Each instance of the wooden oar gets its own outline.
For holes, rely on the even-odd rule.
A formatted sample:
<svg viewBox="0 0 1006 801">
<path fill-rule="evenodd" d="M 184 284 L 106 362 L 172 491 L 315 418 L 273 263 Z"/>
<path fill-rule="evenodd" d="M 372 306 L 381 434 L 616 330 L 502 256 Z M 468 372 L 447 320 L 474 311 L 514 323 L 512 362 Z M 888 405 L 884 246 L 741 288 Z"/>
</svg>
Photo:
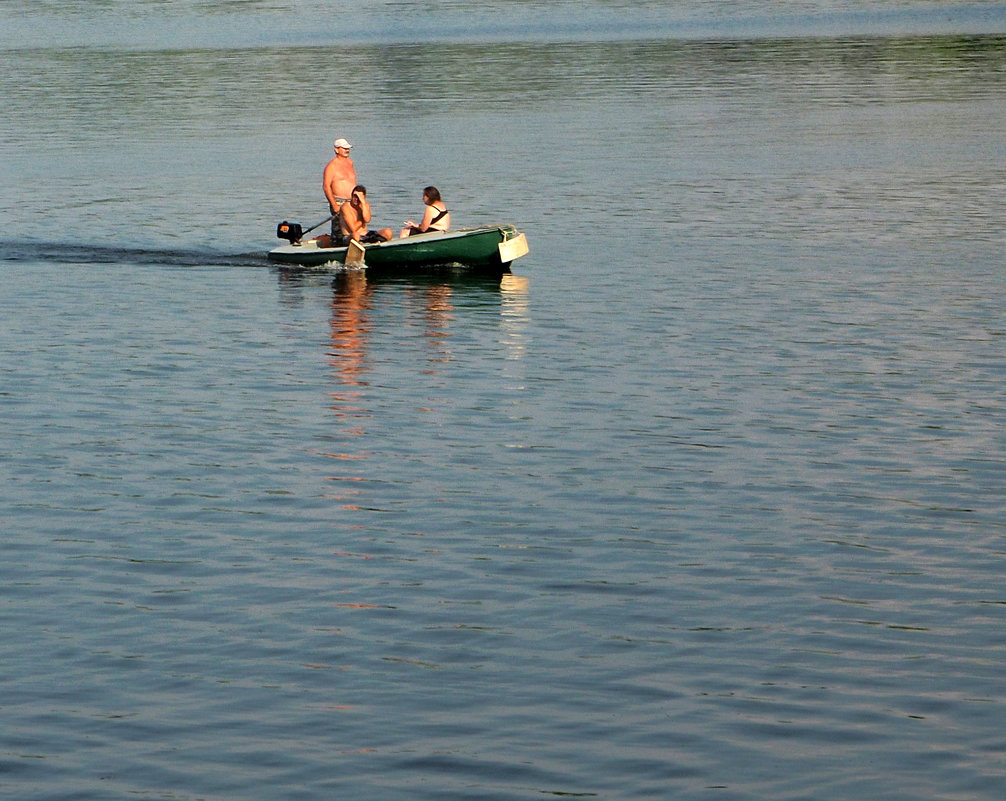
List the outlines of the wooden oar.
<svg viewBox="0 0 1006 801">
<path fill-rule="evenodd" d="M 358 240 L 352 239 L 347 248 L 346 257 L 344 262 L 346 266 L 358 266 L 364 263 L 365 248 Z"/>
</svg>

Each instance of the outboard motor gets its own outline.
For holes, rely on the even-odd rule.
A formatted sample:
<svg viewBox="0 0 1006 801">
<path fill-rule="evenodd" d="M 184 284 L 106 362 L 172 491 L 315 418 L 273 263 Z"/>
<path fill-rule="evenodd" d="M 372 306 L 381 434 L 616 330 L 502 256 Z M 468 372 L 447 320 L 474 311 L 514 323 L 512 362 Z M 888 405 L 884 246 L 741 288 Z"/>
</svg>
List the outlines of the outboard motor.
<svg viewBox="0 0 1006 801">
<path fill-rule="evenodd" d="M 277 238 L 286 239 L 292 244 L 299 242 L 304 233 L 300 224 L 283 221 L 277 225 Z"/>
</svg>

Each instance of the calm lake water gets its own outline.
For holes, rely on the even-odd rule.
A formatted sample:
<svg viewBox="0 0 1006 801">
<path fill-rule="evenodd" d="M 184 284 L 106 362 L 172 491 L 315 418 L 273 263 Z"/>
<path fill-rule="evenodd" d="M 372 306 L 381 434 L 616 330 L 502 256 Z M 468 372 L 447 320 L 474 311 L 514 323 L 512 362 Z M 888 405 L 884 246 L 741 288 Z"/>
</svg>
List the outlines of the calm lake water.
<svg viewBox="0 0 1006 801">
<path fill-rule="evenodd" d="M 4 488 L 0 578 L 0 797 L 14 799 L 172 799 L 222 801 L 437 799 L 997 800 L 1006 797 L 1006 38 L 1006 3 L 348 3 L 83 3 L 66 1 L 0 9 L 0 218 L 0 479 Z M 382 227 L 418 214 L 425 184 L 441 187 L 456 226 L 511 221 L 527 234 L 531 250 L 501 281 L 453 274 L 406 278 L 278 272 L 264 258 L 282 218 L 313 225 L 327 214 L 319 177 L 335 136 L 346 136 Z"/>
</svg>

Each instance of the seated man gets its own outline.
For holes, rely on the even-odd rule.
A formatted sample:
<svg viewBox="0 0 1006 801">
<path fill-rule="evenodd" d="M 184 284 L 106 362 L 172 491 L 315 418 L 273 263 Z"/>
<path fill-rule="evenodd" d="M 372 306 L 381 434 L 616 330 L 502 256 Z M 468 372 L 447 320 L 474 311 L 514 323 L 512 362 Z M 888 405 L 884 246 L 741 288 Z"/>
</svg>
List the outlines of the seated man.
<svg viewBox="0 0 1006 801">
<path fill-rule="evenodd" d="M 371 219 L 371 207 L 366 198 L 366 188 L 361 185 L 357 185 L 353 188 L 350 200 L 341 205 L 339 213 L 342 242 L 333 242 L 333 247 L 346 246 L 352 239 L 365 244 L 390 240 L 394 234 L 391 229 L 387 228 L 376 231 L 368 231 L 367 225 Z"/>
</svg>

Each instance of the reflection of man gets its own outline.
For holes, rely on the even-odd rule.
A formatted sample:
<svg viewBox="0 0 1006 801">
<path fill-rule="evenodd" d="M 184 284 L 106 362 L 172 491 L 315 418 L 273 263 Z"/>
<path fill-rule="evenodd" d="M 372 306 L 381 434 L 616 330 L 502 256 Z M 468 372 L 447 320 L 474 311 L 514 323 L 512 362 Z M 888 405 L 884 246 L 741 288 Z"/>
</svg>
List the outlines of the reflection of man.
<svg viewBox="0 0 1006 801">
<path fill-rule="evenodd" d="M 328 201 L 331 213 L 333 217 L 331 232 L 333 240 L 337 238 L 339 231 L 339 208 L 350 199 L 353 187 L 357 182 L 354 163 L 350 157 L 351 145 L 345 138 L 337 138 L 334 143 L 335 157 L 324 167 L 323 178 L 323 190 Z"/>
<path fill-rule="evenodd" d="M 368 357 L 369 334 L 371 326 L 369 312 L 372 287 L 368 286 L 364 271 L 348 271 L 337 276 L 334 285 L 331 326 L 333 348 L 331 365 L 336 369 L 345 389 L 331 393 L 333 400 L 332 408 L 340 418 L 348 420 L 370 416 L 361 405 L 363 395 L 358 391 L 350 388 L 367 385 L 360 375 L 370 369 L 372 363 Z M 364 430 L 353 424 L 352 433 L 359 434 Z"/>
<path fill-rule="evenodd" d="M 365 243 L 370 243 L 391 240 L 393 233 L 389 227 L 379 231 L 369 232 L 367 226 L 371 219 L 371 208 L 366 196 L 366 188 L 361 185 L 355 185 L 352 190 L 350 200 L 342 204 L 339 215 L 342 238 L 341 244 L 348 244 L 350 240 L 354 240 Z"/>
</svg>

